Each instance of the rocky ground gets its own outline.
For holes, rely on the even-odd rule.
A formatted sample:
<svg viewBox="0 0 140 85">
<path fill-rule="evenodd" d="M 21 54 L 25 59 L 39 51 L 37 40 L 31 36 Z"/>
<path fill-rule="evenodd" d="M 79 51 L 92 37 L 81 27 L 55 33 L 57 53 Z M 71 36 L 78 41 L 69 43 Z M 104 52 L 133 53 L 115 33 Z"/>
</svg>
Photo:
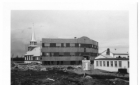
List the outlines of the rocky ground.
<svg viewBox="0 0 140 85">
<path fill-rule="evenodd" d="M 79 74 L 72 70 L 76 70 L 74 68 L 70 67 L 66 69 L 62 68 L 58 68 L 50 67 L 52 68 L 48 68 L 44 70 L 34 70 L 30 69 L 26 70 L 20 69 L 19 68 L 13 69 L 11 71 L 11 85 L 129 85 L 129 77 L 118 77 L 114 75 L 112 75 L 106 74 L 108 75 L 100 74 L 89 74 L 84 77 L 83 78 L 83 74 Z"/>
</svg>

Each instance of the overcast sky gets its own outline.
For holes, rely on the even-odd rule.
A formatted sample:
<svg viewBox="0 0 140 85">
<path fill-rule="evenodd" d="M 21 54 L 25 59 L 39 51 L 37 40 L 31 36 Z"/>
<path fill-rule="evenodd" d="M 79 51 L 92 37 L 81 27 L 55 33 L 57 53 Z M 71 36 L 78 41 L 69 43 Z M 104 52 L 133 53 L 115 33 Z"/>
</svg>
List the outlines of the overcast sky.
<svg viewBox="0 0 140 85">
<path fill-rule="evenodd" d="M 86 36 L 98 42 L 99 44 L 99 52 L 101 52 L 108 48 L 115 52 L 121 52 L 127 53 L 129 50 L 129 12 L 124 10 L 125 11 L 105 10 L 96 11 L 94 10 L 38 10 L 40 11 L 35 10 L 29 11 L 26 10 L 22 11 L 16 10 L 12 11 L 11 12 L 11 50 L 13 54 L 21 56 L 22 55 L 27 51 L 27 47 L 31 38 L 31 29 L 28 29 L 33 26 L 33 22 L 34 24 L 35 36 L 37 41 L 40 42 L 42 38 L 70 38 Z"/>
</svg>

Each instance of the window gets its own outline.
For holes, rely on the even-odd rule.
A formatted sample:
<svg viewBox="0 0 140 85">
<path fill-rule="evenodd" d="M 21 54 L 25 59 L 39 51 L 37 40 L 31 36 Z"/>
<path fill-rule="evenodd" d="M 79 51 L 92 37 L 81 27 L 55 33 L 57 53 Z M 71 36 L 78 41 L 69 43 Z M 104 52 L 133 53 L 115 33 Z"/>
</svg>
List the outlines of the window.
<svg viewBox="0 0 140 85">
<path fill-rule="evenodd" d="M 94 49 L 98 49 L 98 46 L 97 45 L 93 45 L 93 47 Z"/>
<path fill-rule="evenodd" d="M 86 48 L 84 48 L 84 52 L 86 53 Z"/>
<path fill-rule="evenodd" d="M 94 56 L 97 56 L 99 54 L 95 53 L 94 52 Z"/>
<path fill-rule="evenodd" d="M 71 65 L 75 65 L 76 62 L 75 61 L 71 61 L 70 63 Z"/>
<path fill-rule="evenodd" d="M 54 56 L 54 53 L 50 53 L 50 56 Z"/>
<path fill-rule="evenodd" d="M 115 67 L 117 67 L 117 61 L 115 61 Z"/>
<path fill-rule="evenodd" d="M 56 43 L 50 43 L 50 47 L 56 47 Z"/>
<path fill-rule="evenodd" d="M 97 47 L 95 44 L 94 46 L 95 50 Z"/>
<path fill-rule="evenodd" d="M 81 53 L 82 57 L 83 56 L 87 54 L 84 52 Z"/>
<path fill-rule="evenodd" d="M 77 43 L 75 43 L 75 47 L 79 47 L 79 44 Z"/>
<path fill-rule="evenodd" d="M 96 61 L 96 66 L 98 66 L 98 61 Z"/>
<path fill-rule="evenodd" d="M 64 43 L 64 47 L 66 47 L 66 43 Z"/>
<path fill-rule="evenodd" d="M 63 61 L 60 61 L 61 65 L 63 65 Z"/>
<path fill-rule="evenodd" d="M 46 56 L 50 56 L 50 54 L 49 53 L 45 53 Z"/>
<path fill-rule="evenodd" d="M 93 45 L 91 43 L 91 48 L 93 48 Z"/>
<path fill-rule="evenodd" d="M 61 43 L 61 47 L 64 47 L 64 43 Z"/>
<path fill-rule="evenodd" d="M 70 43 L 66 43 L 66 47 L 70 47 Z"/>
<path fill-rule="evenodd" d="M 84 47 L 84 44 L 79 44 L 79 47 Z"/>
<path fill-rule="evenodd" d="M 92 48 L 92 44 L 89 44 L 89 48 Z"/>
<path fill-rule="evenodd" d="M 71 56 L 75 56 L 75 53 L 73 52 L 70 53 Z"/>
<path fill-rule="evenodd" d="M 102 66 L 102 61 L 100 61 L 100 66 Z"/>
<path fill-rule="evenodd" d="M 59 54 L 60 53 L 56 52 L 55 51 L 54 56 L 59 56 Z"/>
<path fill-rule="evenodd" d="M 36 45 L 36 42 L 34 42 L 34 45 Z"/>
<path fill-rule="evenodd" d="M 122 67 L 122 61 L 119 61 L 119 67 Z"/>
<path fill-rule="evenodd" d="M 77 56 L 79 56 L 79 53 L 77 52 L 74 54 Z"/>
<path fill-rule="evenodd" d="M 79 44 L 79 47 L 81 47 L 81 44 Z"/>
<path fill-rule="evenodd" d="M 107 67 L 109 67 L 109 61 L 107 61 Z"/>
<path fill-rule="evenodd" d="M 82 56 L 82 53 L 79 53 L 79 56 Z"/>
<path fill-rule="evenodd" d="M 44 43 L 45 48 L 46 47 L 50 47 L 50 44 L 48 43 Z"/>
<path fill-rule="evenodd" d="M 92 56 L 95 54 L 91 53 L 89 54 Z"/>
<path fill-rule="evenodd" d="M 105 61 L 103 61 L 103 66 L 105 66 Z"/>
<path fill-rule="evenodd" d="M 92 48 L 95 48 L 95 46 L 94 44 Z"/>
<path fill-rule="evenodd" d="M 44 47 L 44 43 L 42 43 L 42 47 Z"/>
<path fill-rule="evenodd" d="M 64 54 L 65 53 L 61 52 L 60 51 L 59 56 L 64 56 Z"/>
<path fill-rule="evenodd" d="M 94 64 L 94 62 L 95 61 L 91 60 L 91 64 Z"/>
<path fill-rule="evenodd" d="M 65 56 L 70 56 L 70 53 L 69 52 L 65 52 L 64 55 Z"/>
<path fill-rule="evenodd" d="M 82 54 L 80 52 L 76 52 L 75 55 L 77 56 L 81 56 Z"/>
<path fill-rule="evenodd" d="M 113 67 L 113 61 L 111 61 L 111 67 Z"/>
<path fill-rule="evenodd" d="M 56 47 L 61 47 L 61 45 L 62 44 L 58 43 L 57 42 Z"/>
<path fill-rule="evenodd" d="M 129 67 L 129 60 L 128 62 L 128 69 Z"/>
<path fill-rule="evenodd" d="M 70 47 L 75 47 L 75 44 L 74 43 L 70 43 Z"/>
<path fill-rule="evenodd" d="M 42 56 L 45 56 L 45 52 L 42 52 Z"/>
</svg>

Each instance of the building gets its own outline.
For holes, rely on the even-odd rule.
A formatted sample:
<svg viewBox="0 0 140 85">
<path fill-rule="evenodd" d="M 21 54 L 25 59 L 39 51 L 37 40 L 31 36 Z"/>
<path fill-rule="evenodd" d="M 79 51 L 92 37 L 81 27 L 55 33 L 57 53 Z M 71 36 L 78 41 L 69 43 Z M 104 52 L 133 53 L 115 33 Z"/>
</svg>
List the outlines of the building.
<svg viewBox="0 0 140 85">
<path fill-rule="evenodd" d="M 24 56 L 24 63 L 41 63 L 40 59 L 41 61 L 41 47 L 37 45 L 37 40 L 36 42 L 34 32 L 32 27 L 32 35 L 30 43 L 28 47 L 28 50 Z"/>
<path fill-rule="evenodd" d="M 112 72 L 117 72 L 119 68 L 120 69 L 127 69 L 128 74 L 129 72 L 129 58 L 121 56 L 120 55 L 116 57 L 116 54 L 114 57 L 113 52 L 112 54 L 108 48 L 103 54 L 101 54 L 95 58 L 94 63 L 94 69 L 98 69 L 107 71 Z M 119 52 L 118 54 L 120 54 Z M 104 54 L 105 53 L 107 54 Z"/>
<path fill-rule="evenodd" d="M 42 50 L 41 48 L 42 56 L 42 63 L 46 65 L 78 65 L 82 63 L 83 56 L 88 56 L 92 63 L 93 63 L 94 58 L 98 55 L 98 42 L 90 39 L 89 38 L 84 36 L 84 37 L 79 38 L 67 39 L 58 39 L 60 38 L 56 39 L 44 38 L 42 40 Z"/>
<path fill-rule="evenodd" d="M 116 58 L 120 56 L 124 58 L 129 58 L 129 54 L 127 53 L 113 53 L 113 56 Z"/>
</svg>

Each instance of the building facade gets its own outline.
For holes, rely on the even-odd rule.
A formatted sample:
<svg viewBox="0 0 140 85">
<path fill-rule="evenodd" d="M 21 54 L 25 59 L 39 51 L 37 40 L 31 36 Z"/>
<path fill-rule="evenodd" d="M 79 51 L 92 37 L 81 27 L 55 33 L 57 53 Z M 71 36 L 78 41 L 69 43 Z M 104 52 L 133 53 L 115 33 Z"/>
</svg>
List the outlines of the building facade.
<svg viewBox="0 0 140 85">
<path fill-rule="evenodd" d="M 94 63 L 95 61 L 94 65 L 94 69 L 98 69 L 107 71 L 112 72 L 118 72 L 118 69 L 127 69 L 127 73 L 129 73 L 129 59 L 127 58 L 101 58 L 99 59 L 95 59 Z"/>
<path fill-rule="evenodd" d="M 124 54 L 126 55 L 129 56 L 128 54 L 123 53 L 113 53 L 109 51 L 111 50 L 108 49 L 101 54 L 95 58 L 94 63 L 94 69 L 98 69 L 107 71 L 112 72 L 118 72 L 118 69 L 127 69 L 127 73 L 129 73 L 129 58 L 128 57 L 124 57 Z M 116 54 L 119 54 L 117 57 Z M 123 54 L 122 56 L 119 55 Z"/>
<path fill-rule="evenodd" d="M 42 50 L 41 48 L 42 56 L 42 64 L 49 65 L 78 65 L 82 63 L 83 57 L 84 56 L 88 56 L 90 59 L 92 63 L 94 59 L 98 54 L 98 42 L 90 39 L 89 38 L 84 36 L 84 37 L 79 38 L 67 39 L 57 39 L 43 38 L 42 41 Z"/>
</svg>

